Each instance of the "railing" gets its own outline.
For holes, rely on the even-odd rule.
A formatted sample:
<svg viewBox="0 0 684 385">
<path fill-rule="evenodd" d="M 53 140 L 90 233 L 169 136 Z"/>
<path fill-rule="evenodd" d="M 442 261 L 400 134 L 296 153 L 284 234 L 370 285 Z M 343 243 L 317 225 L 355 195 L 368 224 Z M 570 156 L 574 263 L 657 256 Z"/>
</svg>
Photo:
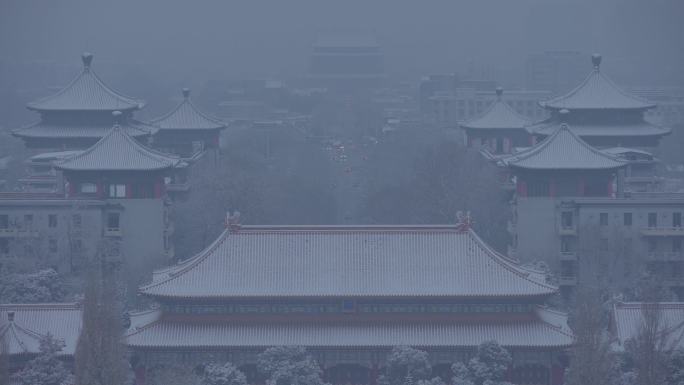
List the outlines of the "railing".
<svg viewBox="0 0 684 385">
<path fill-rule="evenodd" d="M 117 237 L 121 237 L 122 235 L 122 229 L 118 227 L 116 228 L 106 227 L 104 231 L 105 235 L 104 233 L 105 236 Z"/>
<path fill-rule="evenodd" d="M 575 226 L 574 225 L 570 226 L 565 226 L 561 225 L 558 231 L 560 235 L 575 235 L 577 234 L 577 230 Z"/>
<path fill-rule="evenodd" d="M 650 227 L 642 228 L 641 231 L 642 235 L 649 236 L 684 236 L 684 227 L 679 226 L 675 227 Z"/>
<path fill-rule="evenodd" d="M 648 258 L 654 260 L 665 261 L 680 260 L 684 260 L 684 253 L 680 251 L 681 252 L 649 252 L 648 254 Z"/>
<path fill-rule="evenodd" d="M 12 228 L 0 228 L 0 237 L 12 237 L 16 235 L 16 229 Z"/>
<path fill-rule="evenodd" d="M 190 183 L 187 181 L 183 182 L 171 182 L 165 185 L 168 192 L 186 192 L 190 190 Z"/>
<path fill-rule="evenodd" d="M 563 261 L 575 261 L 577 260 L 577 256 L 576 252 L 564 251 L 565 252 L 560 252 L 560 260 Z"/>
</svg>

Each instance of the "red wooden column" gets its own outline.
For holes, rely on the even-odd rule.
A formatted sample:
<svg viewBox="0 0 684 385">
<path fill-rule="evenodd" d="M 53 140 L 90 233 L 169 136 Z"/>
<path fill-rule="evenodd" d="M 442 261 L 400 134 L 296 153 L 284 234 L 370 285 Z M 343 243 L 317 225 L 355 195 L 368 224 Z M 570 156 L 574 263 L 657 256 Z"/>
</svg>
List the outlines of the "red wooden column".
<svg viewBox="0 0 684 385">
<path fill-rule="evenodd" d="M 584 196 L 585 194 L 585 180 L 583 176 L 582 175 L 579 179 L 578 194 L 580 196 Z"/>
<path fill-rule="evenodd" d="M 377 363 L 373 363 L 371 367 L 370 373 L 369 384 L 372 385 L 376 385 L 378 384 L 379 372 L 379 368 Z"/>
<path fill-rule="evenodd" d="M 135 385 L 145 385 L 146 383 L 146 367 L 141 365 L 141 366 L 136 367 L 134 371 L 134 379 Z"/>
<path fill-rule="evenodd" d="M 551 385 L 563 385 L 564 381 L 564 375 L 565 369 L 561 366 L 557 364 L 554 364 L 551 368 Z"/>
<path fill-rule="evenodd" d="M 557 193 L 556 179 L 555 178 L 551 178 L 549 182 L 549 196 L 551 197 L 555 197 Z"/>
<path fill-rule="evenodd" d="M 518 178 L 517 184 L 516 189 L 517 187 L 517 193 L 519 197 L 526 197 L 527 195 L 527 185 L 525 181 L 520 180 L 520 178 Z"/>
</svg>

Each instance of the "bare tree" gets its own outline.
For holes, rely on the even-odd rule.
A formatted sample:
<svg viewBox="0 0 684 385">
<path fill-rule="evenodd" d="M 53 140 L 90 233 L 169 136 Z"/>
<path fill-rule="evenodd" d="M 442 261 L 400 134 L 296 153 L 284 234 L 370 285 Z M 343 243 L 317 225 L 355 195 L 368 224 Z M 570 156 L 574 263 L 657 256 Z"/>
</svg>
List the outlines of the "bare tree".
<svg viewBox="0 0 684 385">
<path fill-rule="evenodd" d="M 76 385 L 123 385 L 128 376 L 128 370 L 126 362 L 126 352 L 121 340 L 123 331 L 122 318 L 117 292 L 116 272 L 120 266 L 119 256 L 114 256 L 106 243 L 99 245 L 97 255 L 89 269 L 86 285 L 83 309 L 83 324 L 75 355 L 75 363 Z"/>
<path fill-rule="evenodd" d="M 575 343 L 570 352 L 570 364 L 566 374 L 566 385 L 604 385 L 617 384 L 620 377 L 618 361 L 617 357 L 610 347 L 610 343 L 607 334 L 607 313 L 602 300 L 602 293 L 598 291 L 584 288 L 578 293 L 575 307 L 572 313 L 571 325 L 575 333 Z"/>
</svg>

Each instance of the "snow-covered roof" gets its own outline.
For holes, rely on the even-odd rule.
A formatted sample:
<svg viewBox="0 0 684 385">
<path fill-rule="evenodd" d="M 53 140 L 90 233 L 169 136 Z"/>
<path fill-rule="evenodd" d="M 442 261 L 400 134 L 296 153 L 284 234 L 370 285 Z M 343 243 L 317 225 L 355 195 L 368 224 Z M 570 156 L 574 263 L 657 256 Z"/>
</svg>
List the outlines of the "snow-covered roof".
<svg viewBox="0 0 684 385">
<path fill-rule="evenodd" d="M 64 88 L 55 94 L 47 97 L 27 104 L 28 109 L 40 111 L 106 111 L 138 109 L 144 107 L 144 102 L 124 95 L 110 88 L 92 71 L 91 66 L 93 55 L 89 53 L 82 54 L 83 69 L 79 75 L 70 83 Z"/>
<path fill-rule="evenodd" d="M 509 104 L 502 100 L 501 96 L 503 91 L 501 88 L 496 88 L 497 100 L 490 105 L 488 109 L 478 116 L 468 121 L 461 124 L 462 127 L 470 129 L 523 129 L 532 123 L 529 119 L 517 113 Z"/>
<path fill-rule="evenodd" d="M 48 152 L 35 155 L 30 158 L 31 161 L 51 161 L 59 159 L 63 159 L 71 157 L 81 152 L 80 150 L 68 150 L 66 151 Z"/>
<path fill-rule="evenodd" d="M 13 130 L 12 134 L 17 137 L 24 138 L 57 139 L 74 139 L 78 138 L 89 139 L 98 139 L 104 137 L 111 129 L 111 125 L 99 124 L 75 125 L 57 125 L 44 122 L 38 122 L 25 127 Z M 129 135 L 135 137 L 149 136 L 157 132 L 157 128 L 136 120 L 127 119 L 119 125 Z"/>
<path fill-rule="evenodd" d="M 6 344 L 10 354 L 32 354 L 39 353 L 40 339 L 49 333 L 55 338 L 63 341 L 65 345 L 61 353 L 68 356 L 74 354 L 82 323 L 82 309 L 78 303 L 46 303 L 44 304 L 0 304 L 0 336 Z"/>
<path fill-rule="evenodd" d="M 178 265 L 156 272 L 151 283 L 141 288 L 142 293 L 158 297 L 198 298 L 265 297 L 333 297 L 340 296 L 363 297 L 423 297 L 427 296 L 472 297 L 543 296 L 555 293 L 556 288 L 544 282 L 543 278 L 526 270 L 492 250 L 471 230 L 464 231 L 457 226 L 441 225 L 423 226 L 243 226 L 237 231 L 226 229 L 214 243 L 194 257 Z"/>
<path fill-rule="evenodd" d="M 554 133 L 535 146 L 502 159 L 503 163 L 509 166 L 526 169 L 542 169 L 547 170 L 570 169 L 574 170 L 605 169 L 613 169 L 627 165 L 626 161 L 615 156 L 596 149 L 585 142 L 579 137 L 565 124 L 561 124 Z"/>
<path fill-rule="evenodd" d="M 457 321 L 427 322 L 388 320 L 383 322 L 321 321 L 302 321 L 282 322 L 254 321 L 203 322 L 199 320 L 192 322 L 160 318 L 146 325 L 131 329 L 125 338 L 130 347 L 148 348 L 215 348 L 238 347 L 266 347 L 284 345 L 301 345 L 309 347 L 390 347 L 400 345 L 427 347 L 474 347 L 486 341 L 495 340 L 505 347 L 569 347 L 573 341 L 572 333 L 568 327 L 566 316 L 543 308 L 538 308 L 533 316 L 527 319 L 487 321 Z"/>
<path fill-rule="evenodd" d="M 221 129 L 226 127 L 225 123 L 200 111 L 192 102 L 190 98 L 190 90 L 184 87 L 183 92 L 183 101 L 172 111 L 162 116 L 151 121 L 152 124 L 162 130 L 172 130 L 179 129 L 183 130 L 192 129 Z"/>
<path fill-rule="evenodd" d="M 55 167 L 62 170 L 81 171 L 134 171 L 138 170 L 143 171 L 161 170 L 178 166 L 182 162 L 178 157 L 166 154 L 144 146 L 125 132 L 119 125 L 115 124 L 109 133 L 88 149 L 73 156 L 55 163 Z"/>
<path fill-rule="evenodd" d="M 647 122 L 636 122 L 634 123 L 611 124 L 591 123 L 580 123 L 572 125 L 571 130 L 582 138 L 597 137 L 633 137 L 660 136 L 669 135 L 672 129 L 651 124 Z M 557 128 L 557 121 L 553 119 L 549 119 L 527 127 L 528 132 L 533 134 L 547 136 L 552 134 Z"/>
<path fill-rule="evenodd" d="M 566 94 L 540 102 L 540 106 L 551 109 L 566 109 L 570 110 L 579 109 L 644 109 L 655 108 L 655 104 L 646 100 L 626 92 L 619 87 L 614 83 L 600 71 L 601 55 L 592 55 L 592 62 L 594 67 L 592 71 L 582 83 Z"/>
<path fill-rule="evenodd" d="M 655 314 L 660 318 L 658 322 L 659 331 L 666 340 L 669 347 L 673 347 L 684 348 L 684 302 L 666 302 L 654 304 L 650 303 L 634 302 L 617 302 L 613 308 L 613 317 L 616 342 L 623 347 L 628 340 L 638 336 L 645 320 L 644 315 L 644 310 L 651 306 L 655 306 L 657 310 Z"/>
</svg>

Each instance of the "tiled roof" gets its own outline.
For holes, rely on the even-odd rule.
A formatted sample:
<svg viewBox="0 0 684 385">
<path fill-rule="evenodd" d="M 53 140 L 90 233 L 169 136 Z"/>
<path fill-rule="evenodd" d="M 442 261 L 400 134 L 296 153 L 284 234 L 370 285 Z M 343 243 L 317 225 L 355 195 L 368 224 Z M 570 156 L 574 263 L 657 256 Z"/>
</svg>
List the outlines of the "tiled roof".
<svg viewBox="0 0 684 385">
<path fill-rule="evenodd" d="M 183 90 L 183 101 L 172 111 L 165 115 L 150 121 L 153 125 L 163 130 L 184 129 L 221 129 L 226 127 L 225 123 L 216 118 L 211 117 L 203 113 L 194 105 L 190 99 L 190 90 L 187 88 Z"/>
<path fill-rule="evenodd" d="M 643 311 L 645 306 L 655 306 L 652 304 L 647 304 L 639 302 L 617 302 L 613 308 L 613 317 L 617 342 L 623 347 L 627 340 L 637 337 L 644 322 L 644 316 Z M 669 347 L 673 347 L 684 348 L 684 302 L 657 303 L 657 313 L 660 318 L 659 322 L 661 335 L 666 337 Z"/>
<path fill-rule="evenodd" d="M 43 122 L 39 122 L 32 125 L 12 131 L 12 135 L 23 138 L 69 139 L 79 138 L 96 139 L 104 137 L 111 129 L 111 125 L 56 125 Z M 135 120 L 129 120 L 121 124 L 121 128 L 129 135 L 135 137 L 141 137 L 154 134 L 157 130 L 157 128 Z"/>
<path fill-rule="evenodd" d="M 151 296 L 193 298 L 252 297 L 397 296 L 414 297 L 431 296 L 478 297 L 534 296 L 552 294 L 557 290 L 536 274 L 526 270 L 492 250 L 471 230 L 461 231 L 455 226 L 242 226 L 239 231 L 227 230 L 209 247 L 194 257 L 178 265 L 156 272 L 152 283 L 141 288 L 141 292 Z"/>
<path fill-rule="evenodd" d="M 512 107 L 502 100 L 501 96 L 502 92 L 502 88 L 497 88 L 497 100 L 491 104 L 489 108 L 480 115 L 466 122 L 461 124 L 462 127 L 472 129 L 523 129 L 532 123 L 529 119 L 517 113 Z"/>
<path fill-rule="evenodd" d="M 120 126 L 116 125 L 102 139 L 86 150 L 70 158 L 55 163 L 55 167 L 62 170 L 83 171 L 101 171 L 105 170 L 128 171 L 146 171 L 167 169 L 177 166 L 181 163 L 180 159 L 172 155 L 168 155 L 146 147 L 130 136 Z"/>
<path fill-rule="evenodd" d="M 160 320 L 130 330 L 125 340 L 130 347 L 151 348 L 185 348 L 266 347 L 284 345 L 301 345 L 309 347 L 388 347 L 402 345 L 429 347 L 474 347 L 486 341 L 495 340 L 505 347 L 567 347 L 572 344 L 573 338 L 564 315 L 554 314 L 547 310 L 537 309 L 538 316 L 529 320 L 511 320 L 491 322 L 413 322 L 405 321 L 365 322 L 326 322 L 322 321 L 300 322 L 187 322 Z"/>
<path fill-rule="evenodd" d="M 628 93 L 620 88 L 615 84 L 600 71 L 601 56 L 595 54 L 592 58 L 594 66 L 593 70 L 581 84 L 567 94 L 544 101 L 539 103 L 543 107 L 554 109 L 566 109 L 570 110 L 577 109 L 646 109 L 655 107 L 655 104 L 643 99 Z"/>
<path fill-rule="evenodd" d="M 590 146 L 580 138 L 565 124 L 561 124 L 554 133 L 535 146 L 502 159 L 505 165 L 527 169 L 544 169 L 548 170 L 563 169 L 583 170 L 594 169 L 612 169 L 625 166 L 627 162 L 615 156 L 601 151 Z"/>
<path fill-rule="evenodd" d="M 62 340 L 65 344 L 61 354 L 70 355 L 74 354 L 82 323 L 82 310 L 77 303 L 50 303 L 46 304 L 0 304 L 0 337 L 4 338 L 10 354 L 30 354 L 39 353 L 40 339 L 49 333 L 54 337 Z M 13 321 L 9 320 L 9 313 L 14 313 Z"/>
<path fill-rule="evenodd" d="M 39 100 L 28 103 L 27 108 L 39 111 L 106 111 L 140 109 L 144 104 L 144 102 L 121 94 L 108 87 L 91 69 L 92 54 L 84 53 L 82 57 L 84 66 L 80 74 L 70 83 L 64 88 L 55 94 Z"/>
<path fill-rule="evenodd" d="M 657 126 L 646 122 L 637 122 L 639 123 L 617 124 L 574 124 L 570 129 L 575 133 L 581 137 L 594 137 L 635 136 L 661 136 L 671 134 L 671 129 L 666 127 Z M 553 134 L 557 128 L 558 123 L 554 119 L 550 119 L 527 127 L 527 129 L 530 133 L 545 136 Z"/>
</svg>

